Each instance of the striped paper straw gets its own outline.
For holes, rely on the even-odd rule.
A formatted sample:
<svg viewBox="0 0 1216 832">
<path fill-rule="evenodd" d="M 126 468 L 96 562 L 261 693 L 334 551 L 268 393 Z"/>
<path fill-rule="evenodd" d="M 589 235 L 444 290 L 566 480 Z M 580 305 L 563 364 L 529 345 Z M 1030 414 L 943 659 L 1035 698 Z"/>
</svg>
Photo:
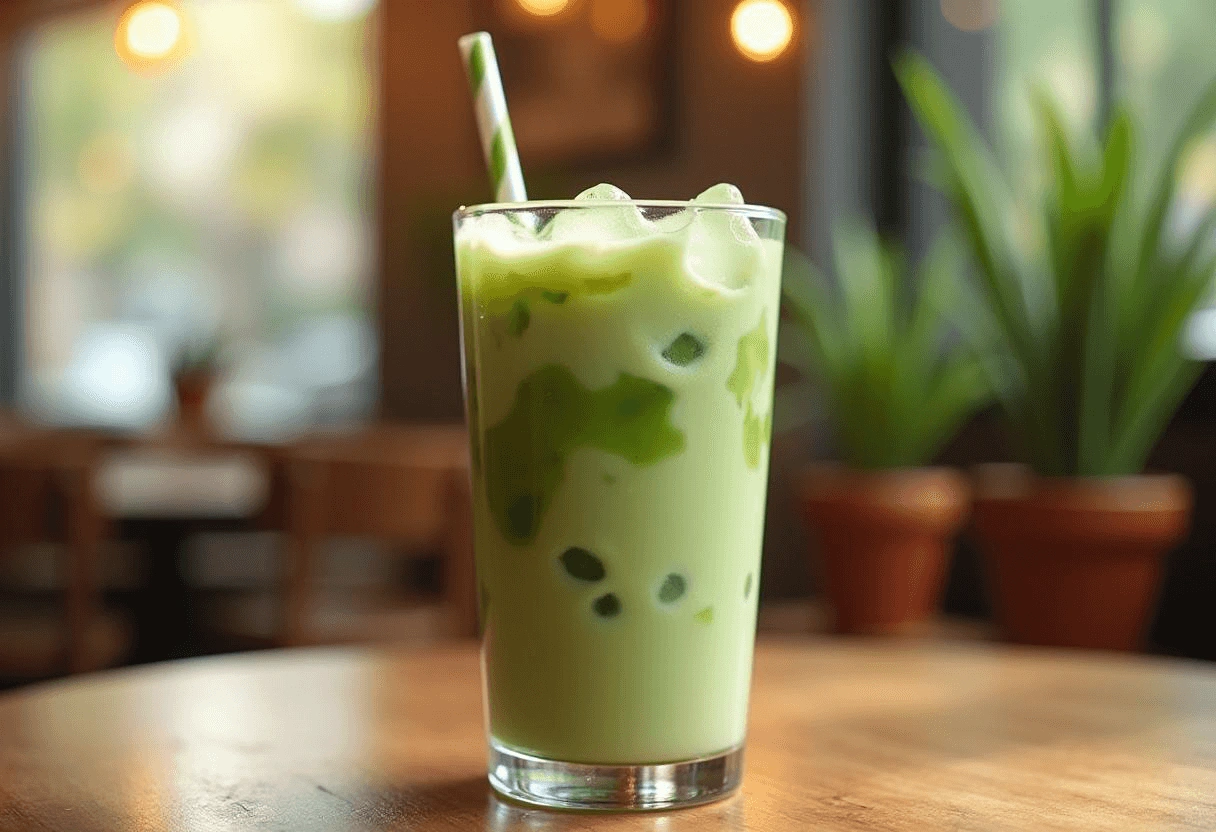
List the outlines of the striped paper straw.
<svg viewBox="0 0 1216 832">
<path fill-rule="evenodd" d="M 476 118 L 496 200 L 500 202 L 520 202 L 528 200 L 495 53 L 490 35 L 486 32 L 477 32 L 461 37 L 458 42 L 475 102 Z"/>
</svg>

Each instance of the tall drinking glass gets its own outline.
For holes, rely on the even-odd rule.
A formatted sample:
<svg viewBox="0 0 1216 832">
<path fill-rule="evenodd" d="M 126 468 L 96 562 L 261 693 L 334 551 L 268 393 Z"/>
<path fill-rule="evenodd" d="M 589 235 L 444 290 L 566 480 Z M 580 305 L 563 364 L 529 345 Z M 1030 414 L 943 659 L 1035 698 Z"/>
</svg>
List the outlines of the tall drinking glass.
<svg viewBox="0 0 1216 832">
<path fill-rule="evenodd" d="M 570 808 L 661 808 L 709 801 L 736 789 L 741 779 L 765 508 L 784 215 L 773 209 L 737 204 L 582 200 L 475 206 L 455 213 L 466 401 L 470 432 L 490 781 L 496 790 L 524 802 Z"/>
</svg>

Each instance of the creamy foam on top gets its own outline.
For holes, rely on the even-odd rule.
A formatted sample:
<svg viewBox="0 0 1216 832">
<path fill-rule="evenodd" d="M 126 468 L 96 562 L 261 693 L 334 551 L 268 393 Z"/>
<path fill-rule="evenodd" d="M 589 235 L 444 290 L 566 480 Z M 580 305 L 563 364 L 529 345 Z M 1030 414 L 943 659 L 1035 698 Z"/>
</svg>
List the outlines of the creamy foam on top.
<svg viewBox="0 0 1216 832">
<path fill-rule="evenodd" d="M 763 256 L 762 241 L 746 214 L 721 209 L 722 205 L 744 205 L 740 189 L 728 184 L 717 184 L 690 201 L 688 207 L 643 211 L 620 188 L 603 183 L 581 193 L 574 199 L 587 205 L 558 211 L 536 228 L 527 225 L 528 216 L 490 213 L 465 219 L 456 236 L 463 280 L 474 282 L 483 302 L 497 297 L 506 298 L 528 288 L 559 292 L 596 292 L 596 282 L 631 272 L 639 259 L 676 266 L 703 287 L 728 293 L 748 286 Z"/>
</svg>

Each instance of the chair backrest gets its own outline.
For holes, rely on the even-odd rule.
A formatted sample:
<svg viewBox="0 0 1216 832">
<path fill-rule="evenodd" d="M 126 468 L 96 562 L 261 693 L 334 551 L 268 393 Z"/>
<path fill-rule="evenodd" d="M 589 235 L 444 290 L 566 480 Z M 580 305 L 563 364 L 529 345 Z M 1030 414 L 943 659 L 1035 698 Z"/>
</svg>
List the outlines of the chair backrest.
<svg viewBox="0 0 1216 832">
<path fill-rule="evenodd" d="M 283 456 L 286 499 L 286 525 L 291 539 L 284 582 L 285 602 L 281 641 L 287 645 L 311 642 L 310 610 L 315 600 L 312 584 L 315 547 L 324 537 L 345 535 L 371 537 L 405 546 L 434 549 L 442 553 L 444 582 L 440 604 L 447 633 L 458 637 L 476 634 L 476 594 L 473 570 L 471 501 L 469 494 L 467 435 L 462 427 L 380 426 L 351 435 L 310 439 L 286 451 Z"/>
<path fill-rule="evenodd" d="M 96 458 L 100 442 L 88 433 L 50 430 L 24 425 L 10 418 L 0 419 L 0 557 L 13 546 L 52 539 L 61 539 L 66 533 L 66 503 L 75 481 L 67 472 L 87 469 Z"/>
<path fill-rule="evenodd" d="M 32 465 L 22 456 L 10 455 L 0 448 L 0 560 L 14 547 L 23 544 L 44 540 L 49 534 L 49 505 L 52 500 L 52 482 L 48 471 Z"/>
<path fill-rule="evenodd" d="M 108 533 L 107 522 L 98 509 L 95 491 L 95 474 L 104 439 L 85 432 L 47 430 L 19 425 L 10 421 L 0 425 L 0 559 L 20 544 L 47 541 L 64 542 L 67 556 L 64 566 L 64 609 L 67 636 L 64 646 L 64 659 L 67 669 L 74 672 L 98 666 L 92 629 L 100 606 L 100 590 L 97 580 L 100 542 Z"/>
<path fill-rule="evenodd" d="M 454 489 L 467 488 L 467 450 L 463 430 L 408 426 L 380 426 L 354 435 L 310 440 L 288 455 L 287 466 L 289 489 L 295 495 L 289 521 L 293 528 L 305 523 L 313 535 L 369 536 L 401 544 L 425 544 L 441 538 L 448 530 Z"/>
</svg>

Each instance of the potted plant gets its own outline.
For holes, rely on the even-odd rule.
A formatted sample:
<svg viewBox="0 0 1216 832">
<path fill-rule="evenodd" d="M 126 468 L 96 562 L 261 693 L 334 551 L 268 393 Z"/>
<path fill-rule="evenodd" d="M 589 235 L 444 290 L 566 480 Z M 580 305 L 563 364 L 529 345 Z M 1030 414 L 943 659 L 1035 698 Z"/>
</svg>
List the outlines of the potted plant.
<svg viewBox="0 0 1216 832">
<path fill-rule="evenodd" d="M 936 607 L 944 581 L 950 542 L 968 513 L 970 498 L 967 480 L 954 470 L 924 467 L 966 418 L 987 400 L 988 392 L 976 359 L 948 342 L 961 256 L 944 238 L 925 259 L 913 291 L 899 254 L 867 227 L 854 225 L 837 227 L 834 239 L 838 292 L 803 259 L 788 260 L 784 280 L 789 322 L 782 335 L 783 361 L 820 382 L 843 464 L 819 466 L 807 471 L 799 489 L 802 514 L 819 543 L 826 589 L 839 632 L 885 634 L 906 630 L 927 619 Z"/>
<path fill-rule="evenodd" d="M 174 388 L 178 406 L 178 418 L 183 425 L 192 430 L 201 429 L 205 423 L 205 411 L 206 403 L 214 383 L 216 369 L 215 364 L 219 351 L 218 339 L 209 339 L 198 343 L 187 344 L 180 352 L 173 373 Z"/>
<path fill-rule="evenodd" d="M 1155 602 L 1164 556 L 1186 533 L 1193 496 L 1182 477 L 1142 473 L 1151 449 L 1199 375 L 1200 366 L 1182 353 L 1182 332 L 1188 317 L 1207 294 L 1216 262 L 1206 247 L 1216 223 L 1215 212 L 1187 231 L 1167 225 L 1181 161 L 1189 143 L 1216 119 L 1216 84 L 1208 88 L 1175 140 L 1148 200 L 1137 199 L 1131 183 L 1138 181 L 1132 118 L 1125 108 L 1117 108 L 1101 141 L 1074 138 L 1050 98 L 1040 93 L 1035 104 L 1044 133 L 1050 184 L 1039 210 L 1024 220 L 1017 239 L 1009 228 L 1015 217 L 1011 192 L 976 130 L 939 76 L 923 58 L 907 54 L 896 61 L 896 73 L 911 107 L 935 149 L 935 177 L 953 204 L 978 270 L 978 298 L 965 333 L 991 357 L 984 366 L 1027 468 L 989 470 L 977 480 L 976 526 L 994 589 L 995 606 L 1009 637 L 1020 642 L 1126 649 L 1139 647 Z"/>
</svg>

